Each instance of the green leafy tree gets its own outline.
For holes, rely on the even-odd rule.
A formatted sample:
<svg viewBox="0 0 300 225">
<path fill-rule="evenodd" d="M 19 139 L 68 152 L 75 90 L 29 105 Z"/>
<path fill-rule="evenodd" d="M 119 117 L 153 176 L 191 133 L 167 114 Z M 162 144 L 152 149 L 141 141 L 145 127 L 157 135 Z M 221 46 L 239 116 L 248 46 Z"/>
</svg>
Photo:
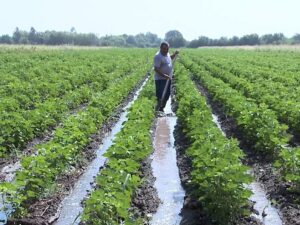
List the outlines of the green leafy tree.
<svg viewBox="0 0 300 225">
<path fill-rule="evenodd" d="M 280 44 L 284 43 L 285 39 L 285 36 L 281 33 L 276 33 L 274 34 L 269 34 L 263 35 L 260 39 L 260 43 L 263 44 Z"/>
<path fill-rule="evenodd" d="M 15 44 L 19 44 L 20 42 L 21 37 L 21 33 L 18 27 L 17 26 L 13 34 L 13 38 L 12 36 L 13 41 Z"/>
<path fill-rule="evenodd" d="M 259 38 L 260 37 L 256 34 L 251 34 L 247 35 L 244 35 L 240 40 L 240 44 L 243 45 L 258 45 L 260 43 Z"/>
<path fill-rule="evenodd" d="M 170 30 L 172 31 L 168 31 L 165 35 L 165 39 L 168 43 L 169 41 L 170 46 L 175 48 L 184 47 L 186 42 L 186 41 L 183 36 L 179 31 L 175 30 Z"/>
<path fill-rule="evenodd" d="M 300 42 L 300 34 L 298 33 L 296 34 L 292 37 L 292 43 L 295 44 L 299 44 Z"/>
<path fill-rule="evenodd" d="M 9 35 L 4 35 L 0 36 L 0 43 L 7 44 L 12 44 L 13 40 L 12 39 Z"/>
<path fill-rule="evenodd" d="M 30 31 L 28 35 L 28 41 L 32 44 L 37 44 L 38 40 L 37 42 L 37 34 L 36 30 L 32 27 L 31 26 Z"/>
</svg>

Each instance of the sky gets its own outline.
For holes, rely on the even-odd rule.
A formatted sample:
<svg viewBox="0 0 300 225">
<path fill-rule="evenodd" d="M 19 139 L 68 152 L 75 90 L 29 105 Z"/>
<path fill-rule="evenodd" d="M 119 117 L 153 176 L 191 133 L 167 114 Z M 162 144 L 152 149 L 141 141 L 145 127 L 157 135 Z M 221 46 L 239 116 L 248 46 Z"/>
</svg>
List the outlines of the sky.
<svg viewBox="0 0 300 225">
<path fill-rule="evenodd" d="M 78 33 L 94 33 L 100 36 L 109 35 L 131 34 L 133 35 L 149 32 L 154 33 L 163 38 L 166 32 L 173 30 L 177 30 L 181 32 L 186 40 L 194 40 L 203 35 L 212 38 L 239 36 L 254 33 L 261 35 L 269 33 L 284 33 L 288 38 L 300 32 L 300 0 L 180 0 L 69 0 L 0 0 L 0 35 L 5 34 L 11 35 L 17 26 L 19 29 L 29 31 L 32 26 L 38 31 L 52 30 L 61 31 L 69 31 L 73 26 Z"/>
</svg>

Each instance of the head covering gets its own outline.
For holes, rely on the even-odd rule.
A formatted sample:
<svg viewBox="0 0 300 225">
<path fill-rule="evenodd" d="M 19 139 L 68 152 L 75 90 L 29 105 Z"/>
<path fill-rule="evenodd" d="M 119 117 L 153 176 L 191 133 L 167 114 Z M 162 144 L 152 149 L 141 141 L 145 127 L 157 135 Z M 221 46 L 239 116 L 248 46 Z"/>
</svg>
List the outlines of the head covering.
<svg viewBox="0 0 300 225">
<path fill-rule="evenodd" d="M 169 49 L 169 43 L 166 41 L 162 41 L 160 45 L 160 49 L 163 45 L 166 45 Z"/>
</svg>

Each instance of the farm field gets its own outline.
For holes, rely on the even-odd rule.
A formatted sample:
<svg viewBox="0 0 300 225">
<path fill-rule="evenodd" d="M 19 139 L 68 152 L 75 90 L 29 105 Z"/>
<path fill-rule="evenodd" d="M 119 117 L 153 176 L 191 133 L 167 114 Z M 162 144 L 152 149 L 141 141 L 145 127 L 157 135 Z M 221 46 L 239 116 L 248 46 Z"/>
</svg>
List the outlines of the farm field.
<svg viewBox="0 0 300 225">
<path fill-rule="evenodd" d="M 152 66 L 155 49 L 81 48 L 50 49 L 44 48 L 14 48 L 0 47 L 0 54 L 0 194 L 0 224 L 171 224 L 183 224 L 187 225 L 206 224 L 229 225 L 274 224 L 300 225 L 300 51 L 260 49 L 255 50 L 207 48 L 194 50 L 182 49 L 175 65 L 171 99 L 165 116 L 157 116 L 155 109 L 156 100 Z M 159 171 L 159 163 L 164 163 L 166 171 Z M 165 187 L 158 183 L 161 178 L 165 179 Z M 163 194 L 171 198 L 162 200 Z M 174 164 L 169 163 L 173 156 Z"/>
</svg>

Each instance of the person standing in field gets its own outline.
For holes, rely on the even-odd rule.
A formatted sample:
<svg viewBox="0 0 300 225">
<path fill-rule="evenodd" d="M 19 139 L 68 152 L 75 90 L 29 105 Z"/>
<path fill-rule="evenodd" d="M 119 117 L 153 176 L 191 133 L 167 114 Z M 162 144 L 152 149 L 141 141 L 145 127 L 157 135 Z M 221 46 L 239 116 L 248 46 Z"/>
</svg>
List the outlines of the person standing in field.
<svg viewBox="0 0 300 225">
<path fill-rule="evenodd" d="M 154 59 L 155 80 L 156 92 L 157 102 L 156 111 L 160 111 L 163 112 L 165 106 L 168 99 L 170 95 L 170 91 L 171 83 L 170 81 L 168 86 L 166 94 L 164 99 L 162 99 L 163 92 L 166 85 L 168 79 L 172 80 L 173 72 L 173 68 L 172 61 L 179 52 L 180 51 L 175 51 L 171 56 L 169 53 L 169 46 L 168 42 L 163 41 L 160 46 L 160 50 L 155 54 Z"/>
</svg>

